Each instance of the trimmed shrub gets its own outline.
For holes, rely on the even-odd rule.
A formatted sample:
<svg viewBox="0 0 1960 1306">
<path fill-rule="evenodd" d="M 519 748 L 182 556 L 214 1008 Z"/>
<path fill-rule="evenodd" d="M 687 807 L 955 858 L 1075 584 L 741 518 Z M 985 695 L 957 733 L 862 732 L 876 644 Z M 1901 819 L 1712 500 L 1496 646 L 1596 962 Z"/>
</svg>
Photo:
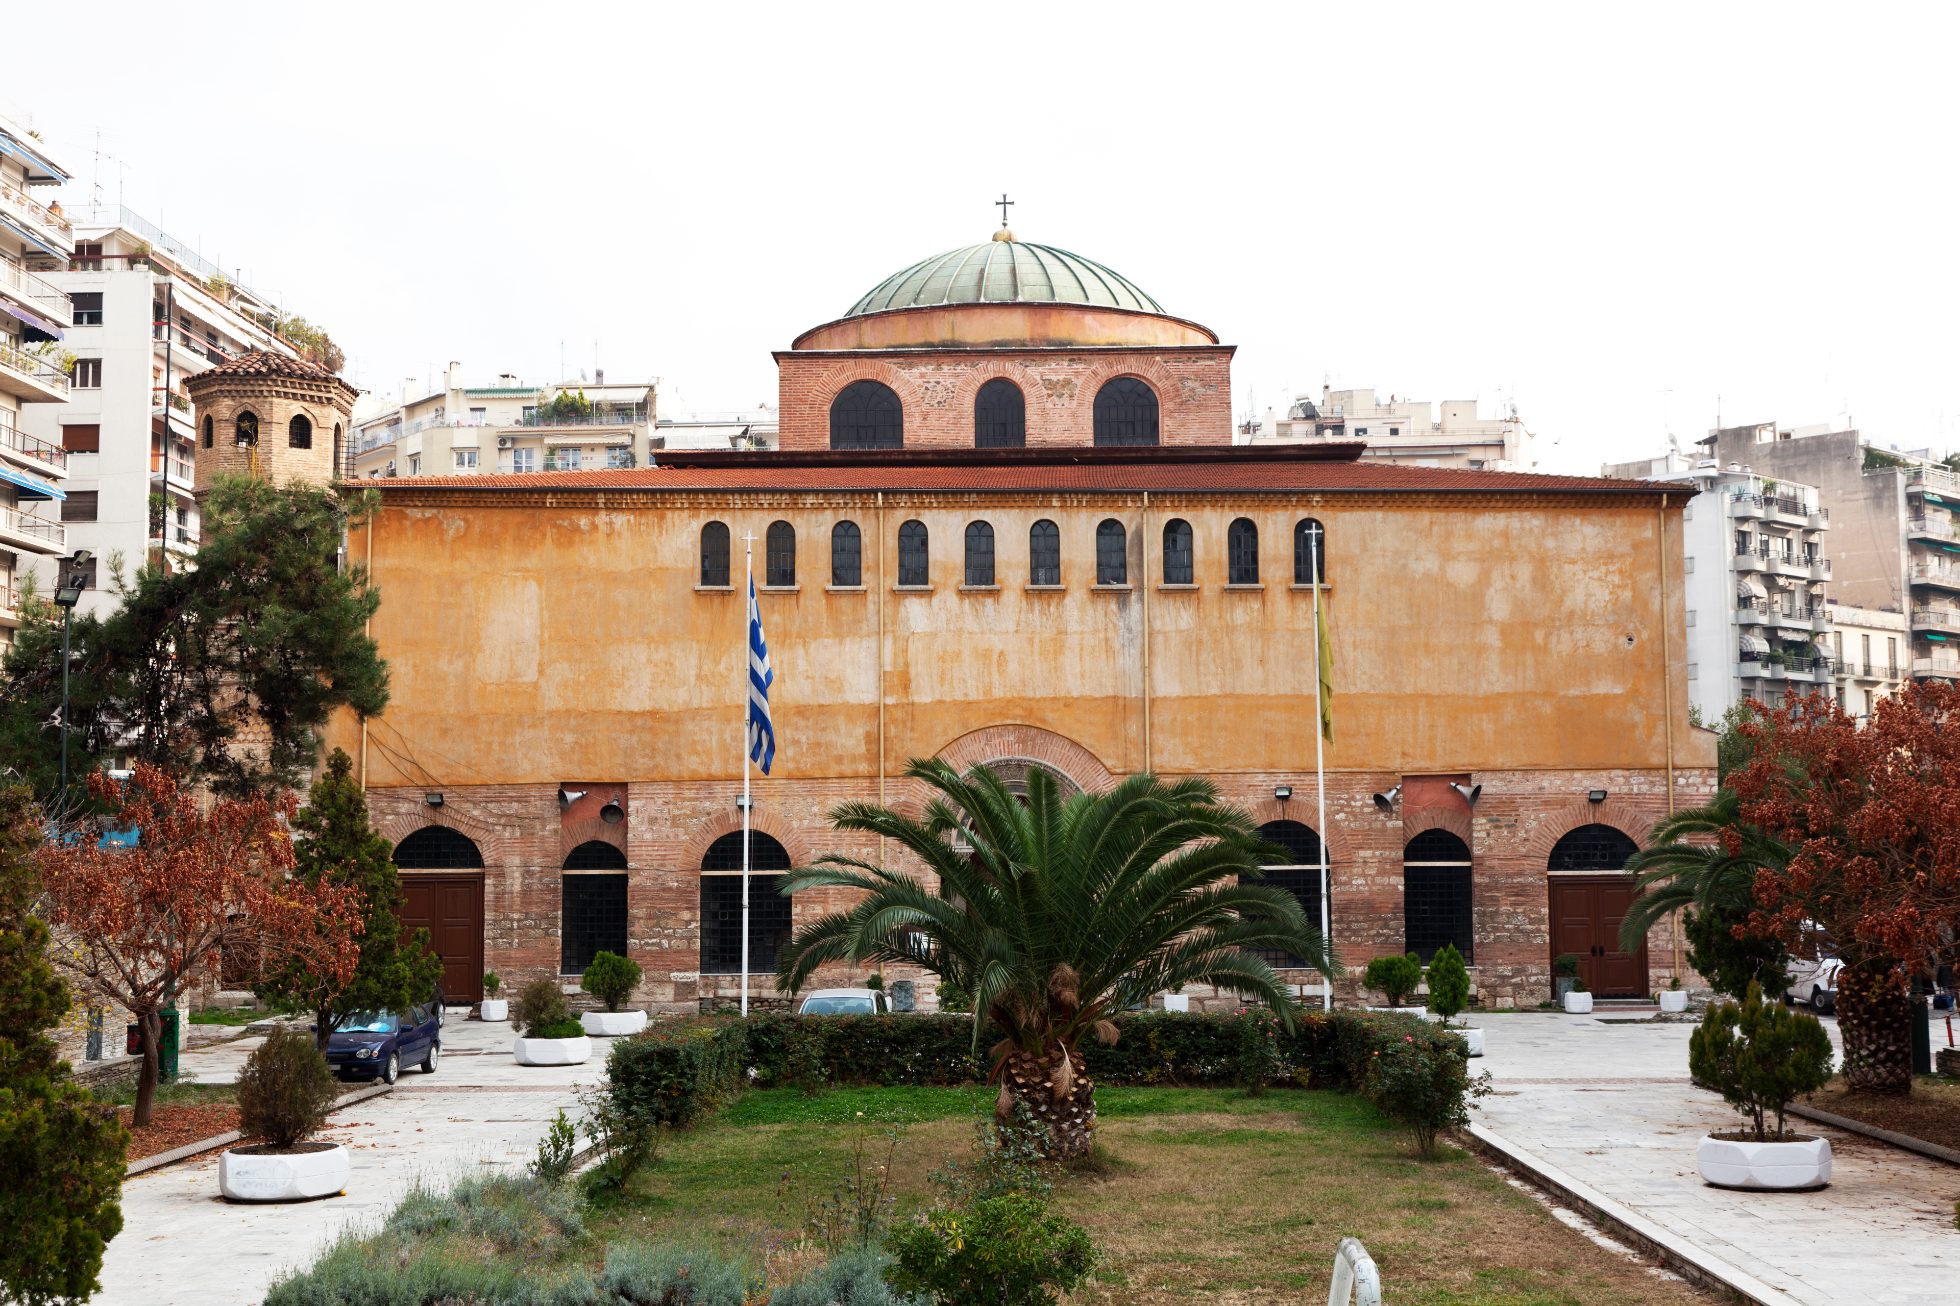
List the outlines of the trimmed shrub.
<svg viewBox="0 0 1960 1306">
<path fill-rule="evenodd" d="M 1759 985 L 1751 984 L 1742 1003 L 1711 1004 L 1690 1041 L 1690 1071 L 1696 1083 L 1716 1091 L 1749 1121 L 1756 1141 L 1785 1137 L 1785 1111 L 1791 1099 L 1822 1087 L 1831 1076 L 1832 1052 L 1828 1036 L 1814 1017 L 1785 1008 L 1780 1002 L 1764 1002 Z"/>
<path fill-rule="evenodd" d="M 999 1303 L 1003 1306 L 1048 1306 L 1087 1277 L 1098 1258 L 1088 1232 L 1066 1218 L 1050 1213 L 1046 1199 L 1029 1192 L 1012 1192 L 978 1200 L 965 1207 L 937 1208 L 926 1213 L 919 1222 L 894 1231 L 886 1245 L 895 1262 L 885 1273 L 899 1291 L 923 1294 L 943 1302 Z"/>
<path fill-rule="evenodd" d="M 1366 988 L 1383 993 L 1391 1007 L 1405 1006 L 1422 981 L 1422 965 L 1414 953 L 1400 956 L 1377 957 L 1369 962 L 1364 972 L 1363 983 Z"/>
<path fill-rule="evenodd" d="M 494 971 L 483 974 L 482 985 L 486 996 L 494 998 L 501 986 L 501 977 Z"/>
<path fill-rule="evenodd" d="M 743 1024 L 706 1021 L 663 1026 L 615 1043 L 608 1055 L 608 1091 L 613 1107 L 633 1119 L 671 1128 L 685 1128 L 732 1097 L 741 1088 L 747 1066 L 747 1041 Z"/>
<path fill-rule="evenodd" d="M 630 959 L 608 951 L 600 951 L 592 958 L 581 979 L 582 990 L 598 999 L 608 1012 L 616 1012 L 638 986 L 642 977 L 642 968 Z"/>
<path fill-rule="evenodd" d="M 1445 1129 L 1467 1125 L 1470 1099 L 1490 1092 L 1488 1071 L 1474 1079 L 1469 1074 L 1467 1057 L 1460 1043 L 1445 1047 L 1432 1042 L 1418 1042 L 1412 1033 L 1372 1050 L 1363 1090 L 1370 1101 L 1409 1132 L 1422 1158 L 1436 1156 L 1438 1137 Z"/>
<path fill-rule="evenodd" d="M 1445 1024 L 1463 1011 L 1468 1004 L 1470 989 L 1470 978 L 1462 956 L 1453 944 L 1445 944 L 1435 955 L 1428 970 L 1429 1008 L 1440 1016 Z"/>
<path fill-rule="evenodd" d="M 288 1149 L 316 1134 L 339 1095 L 334 1074 L 308 1034 L 279 1025 L 248 1058 L 235 1086 L 240 1131 L 245 1137 L 261 1139 L 277 1148 Z"/>
<path fill-rule="evenodd" d="M 524 1036 L 534 1038 L 551 1038 L 572 1037 L 583 1030 L 570 1013 L 569 1005 L 557 982 L 544 976 L 526 982 L 518 991 L 511 1012 L 513 1022 Z M 554 1029 L 562 1029 L 567 1023 L 575 1027 L 571 1033 L 549 1032 Z"/>
</svg>

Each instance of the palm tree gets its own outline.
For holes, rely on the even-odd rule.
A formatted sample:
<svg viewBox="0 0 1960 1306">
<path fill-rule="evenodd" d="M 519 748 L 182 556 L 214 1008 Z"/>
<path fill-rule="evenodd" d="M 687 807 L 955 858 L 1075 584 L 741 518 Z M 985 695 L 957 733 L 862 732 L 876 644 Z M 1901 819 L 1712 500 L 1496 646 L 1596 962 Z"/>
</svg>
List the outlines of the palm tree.
<svg viewBox="0 0 1960 1306">
<path fill-rule="evenodd" d="M 794 993 L 826 962 L 913 962 L 972 996 L 977 1049 L 981 1024 L 989 1020 L 1005 1036 L 993 1048 L 990 1080 L 1000 1083 L 995 1115 L 1005 1123 L 1022 1105 L 1046 1131 L 1050 1154 L 1065 1158 L 1087 1152 L 1095 1119 L 1093 1083 L 1081 1070 L 1080 1041 L 1086 1034 L 1112 1044 L 1118 1035 L 1112 1017 L 1156 992 L 1204 982 L 1273 1008 L 1290 1029 L 1298 1005 L 1259 950 L 1286 951 L 1329 974 L 1336 961 L 1290 891 L 1259 882 L 1260 868 L 1291 856 L 1261 839 L 1249 814 L 1221 803 L 1209 781 L 1132 776 L 1104 793 L 1062 797 L 1054 780 L 1039 768 L 1029 770 L 1025 803 L 987 766 L 962 775 L 940 759 L 911 761 L 905 773 L 933 790 L 921 820 L 872 803 L 848 802 L 831 813 L 835 828 L 892 839 L 931 873 L 924 879 L 837 853 L 788 876 L 783 892 L 844 888 L 863 893 L 849 909 L 824 916 L 797 932 L 779 963 L 779 985 Z"/>
<path fill-rule="evenodd" d="M 1735 940 L 1730 928 L 1748 915 L 1755 905 L 1754 885 L 1758 870 L 1786 865 L 1792 850 L 1741 819 L 1737 794 L 1724 787 L 1704 806 L 1678 811 L 1655 826 L 1651 843 L 1628 859 L 1626 869 L 1635 874 L 1636 896 L 1622 923 L 1622 947 L 1635 951 L 1652 927 L 1677 910 L 1688 910 L 1687 929 L 1692 941 L 1691 962 L 1720 992 L 1742 994 L 1753 981 L 1767 992 L 1780 992 L 1787 984 L 1782 946 L 1773 940 Z"/>
</svg>

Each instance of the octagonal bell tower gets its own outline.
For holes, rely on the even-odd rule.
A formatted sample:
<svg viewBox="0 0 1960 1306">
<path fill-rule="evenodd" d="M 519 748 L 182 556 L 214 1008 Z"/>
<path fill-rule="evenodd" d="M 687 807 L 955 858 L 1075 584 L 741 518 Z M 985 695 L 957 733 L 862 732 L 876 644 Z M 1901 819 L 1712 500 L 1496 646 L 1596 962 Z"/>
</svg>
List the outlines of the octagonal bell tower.
<svg viewBox="0 0 1960 1306">
<path fill-rule="evenodd" d="M 342 448 L 351 429 L 351 413 L 358 392 L 352 385 L 317 365 L 270 351 L 253 350 L 185 381 L 198 415 L 194 491 L 201 501 L 219 475 L 249 476 L 282 484 L 298 483 L 331 484 L 338 476 Z"/>
</svg>

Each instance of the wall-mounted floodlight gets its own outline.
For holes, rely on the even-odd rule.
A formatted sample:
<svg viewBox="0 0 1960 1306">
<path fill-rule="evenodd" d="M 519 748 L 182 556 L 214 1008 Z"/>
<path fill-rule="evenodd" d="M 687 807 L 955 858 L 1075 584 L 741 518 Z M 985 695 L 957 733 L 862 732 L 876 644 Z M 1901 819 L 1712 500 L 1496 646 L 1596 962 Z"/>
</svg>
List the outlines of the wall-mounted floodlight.
<svg viewBox="0 0 1960 1306">
<path fill-rule="evenodd" d="M 1601 789 L 1594 789 L 1589 791 L 1588 796 L 1588 801 L 1594 804 L 1602 803 L 1608 796 L 1608 791 Z"/>
<path fill-rule="evenodd" d="M 1274 799 L 1284 802 L 1290 799 L 1292 795 L 1292 790 L 1290 786 L 1276 786 L 1274 790 Z"/>
<path fill-rule="evenodd" d="M 1394 806 L 1399 799 L 1403 787 L 1398 783 L 1385 793 L 1376 793 L 1373 797 L 1374 804 L 1385 814 L 1393 814 Z"/>
<path fill-rule="evenodd" d="M 443 806 L 445 801 L 444 793 L 439 792 L 430 792 L 425 795 L 425 803 L 432 808 L 439 808 Z"/>
</svg>

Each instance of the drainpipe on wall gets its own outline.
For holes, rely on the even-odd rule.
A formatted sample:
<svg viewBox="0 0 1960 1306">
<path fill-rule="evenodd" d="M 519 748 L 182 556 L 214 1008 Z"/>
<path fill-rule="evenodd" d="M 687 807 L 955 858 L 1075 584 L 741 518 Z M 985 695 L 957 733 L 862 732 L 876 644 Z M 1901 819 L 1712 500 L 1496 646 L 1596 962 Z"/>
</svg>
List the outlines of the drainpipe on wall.
<svg viewBox="0 0 1960 1306">
<path fill-rule="evenodd" d="M 1142 594 L 1142 701 L 1144 772 L 1154 774 L 1151 727 L 1151 674 L 1150 651 L 1151 647 L 1150 594 L 1151 587 L 1149 491 L 1142 494 L 1142 574 L 1138 581 Z"/>
<path fill-rule="evenodd" d="M 1661 628 L 1663 640 L 1663 671 L 1664 703 L 1663 716 L 1667 795 L 1667 812 L 1670 817 L 1674 814 L 1676 805 L 1673 748 L 1671 674 L 1671 652 L 1668 639 L 1668 621 L 1670 581 L 1666 545 L 1666 513 L 1668 494 L 1663 492 L 1657 514 L 1657 532 L 1661 586 Z M 1676 911 L 1671 932 L 1673 951 L 1673 972 L 1677 977 L 1681 968 L 1681 912 Z"/>
<path fill-rule="evenodd" d="M 359 783 L 364 796 L 368 788 L 368 737 L 369 727 L 367 715 L 362 714 L 359 771 Z M 367 575 L 367 583 L 372 584 L 372 565 L 374 526 L 374 514 L 370 513 L 365 525 L 366 555 L 365 567 Z M 372 616 L 371 613 L 364 624 L 364 634 L 371 639 Z"/>
<path fill-rule="evenodd" d="M 886 555 L 884 495 L 881 490 L 876 496 L 876 528 L 878 541 L 877 598 L 877 679 L 878 701 L 877 734 L 878 770 L 878 801 L 882 808 L 886 802 L 885 706 L 885 653 Z M 885 865 L 885 838 L 880 835 L 878 863 L 882 870 Z"/>
</svg>

